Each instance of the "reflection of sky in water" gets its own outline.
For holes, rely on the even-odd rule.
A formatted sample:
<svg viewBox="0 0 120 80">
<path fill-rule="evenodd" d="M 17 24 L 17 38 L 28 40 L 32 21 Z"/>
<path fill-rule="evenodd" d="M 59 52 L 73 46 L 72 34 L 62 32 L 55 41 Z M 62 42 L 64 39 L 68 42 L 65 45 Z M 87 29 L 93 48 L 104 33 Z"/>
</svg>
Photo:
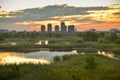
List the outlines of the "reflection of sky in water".
<svg viewBox="0 0 120 80">
<path fill-rule="evenodd" d="M 0 52 L 0 64 L 11 64 L 18 63 L 16 64 L 25 63 L 30 63 L 39 64 L 37 63 L 46 64 L 50 64 L 54 57 L 56 56 L 60 56 L 72 54 L 77 54 L 76 50 L 74 53 L 74 51 L 70 52 L 55 52 L 43 51 L 39 51 L 37 52 L 23 53 L 17 53 L 13 52 L 15 53 L 11 52 Z M 97 54 L 102 55 L 108 57 L 112 59 L 119 60 L 119 58 L 115 57 L 113 54 L 104 52 L 103 50 L 102 52 L 100 51 L 99 50 Z M 81 54 L 83 54 L 82 52 Z"/>
<path fill-rule="evenodd" d="M 16 63 L 17 64 L 26 63 L 30 63 L 39 64 L 37 63 L 46 64 L 50 64 L 51 62 L 49 61 L 52 61 L 55 56 L 61 56 L 71 54 L 76 54 L 76 52 L 55 52 L 43 51 L 39 51 L 37 52 L 26 53 L 22 53 L 8 52 L 0 52 L 0 64 L 12 64 Z"/>
<path fill-rule="evenodd" d="M 119 58 L 115 57 L 115 55 L 111 53 L 107 53 L 103 51 L 98 51 L 97 55 L 98 53 L 98 55 L 102 55 L 112 59 L 119 60 L 120 60 Z"/>
<path fill-rule="evenodd" d="M 29 58 L 45 58 L 49 60 L 52 60 L 54 56 L 61 56 L 67 54 L 76 54 L 73 52 L 54 52 L 44 51 L 41 51 L 37 52 L 32 52 L 24 55 Z"/>
<path fill-rule="evenodd" d="M 3 64 L 1 65 L 8 64 L 20 64 L 24 63 L 29 64 L 27 63 L 40 64 L 38 63 L 43 64 L 49 64 L 52 63 L 48 60 L 43 58 L 37 58 L 39 59 L 35 58 L 28 58 L 25 56 L 23 56 L 23 54 L 14 53 L 10 52 L 1 52 L 0 55 L 0 65 Z"/>
</svg>

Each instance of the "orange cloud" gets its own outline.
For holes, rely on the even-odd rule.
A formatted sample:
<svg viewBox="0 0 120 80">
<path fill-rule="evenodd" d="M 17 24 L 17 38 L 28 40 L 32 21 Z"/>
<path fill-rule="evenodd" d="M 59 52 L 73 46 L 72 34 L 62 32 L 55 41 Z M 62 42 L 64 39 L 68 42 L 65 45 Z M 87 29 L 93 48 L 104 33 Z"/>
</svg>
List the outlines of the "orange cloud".
<svg viewBox="0 0 120 80">
<path fill-rule="evenodd" d="M 38 31 L 40 30 L 40 26 L 43 25 L 45 25 L 46 26 L 46 30 L 47 30 L 47 24 L 50 23 L 52 24 L 53 28 L 54 31 L 54 26 L 56 25 L 60 25 L 61 20 L 62 21 L 66 21 L 65 22 L 67 26 L 73 24 L 75 25 L 78 31 L 81 30 L 79 31 L 84 30 L 88 30 L 92 28 L 93 30 L 93 28 L 99 30 L 108 30 L 112 28 L 120 28 L 120 14 L 119 16 L 120 12 L 119 14 L 120 9 L 119 7 L 120 5 L 112 5 L 107 8 L 109 9 L 99 10 L 92 10 L 87 11 L 88 13 L 89 14 L 81 15 L 83 14 L 79 15 L 72 15 L 60 16 L 56 16 L 50 17 L 51 20 L 34 21 L 27 21 L 21 22 L 17 22 L 14 24 L 19 25 L 27 26 L 31 29 L 29 30 L 34 30 Z"/>
<path fill-rule="evenodd" d="M 60 21 L 56 20 L 47 20 L 45 21 L 30 21 L 18 22 L 14 23 L 17 25 L 28 26 L 31 31 L 36 30 L 36 31 L 40 31 L 40 27 L 41 25 L 45 25 L 46 27 L 46 31 L 47 29 L 47 24 L 50 23 L 52 24 L 52 28 L 54 32 L 54 29 L 55 25 L 59 25 L 60 27 Z M 72 23 L 69 21 L 64 22 L 67 24 L 65 25 L 70 25 Z"/>
<path fill-rule="evenodd" d="M 120 28 L 120 24 L 119 23 L 115 23 L 103 22 L 105 23 L 95 24 L 77 24 L 76 27 L 78 31 L 81 30 L 79 31 L 83 30 L 81 31 L 86 30 L 93 29 L 100 30 L 104 30 L 102 31 L 107 30 L 108 30 L 112 28 Z"/>
<path fill-rule="evenodd" d="M 40 31 L 40 26 L 38 25 L 32 25 L 34 26 L 29 26 L 30 30 L 33 31 Z"/>
<path fill-rule="evenodd" d="M 98 23 L 92 23 L 92 21 L 86 21 L 88 22 L 84 22 L 74 23 L 76 22 L 73 23 L 76 27 L 77 30 L 80 31 L 78 30 L 82 31 L 80 30 L 84 31 L 82 30 L 88 30 L 92 28 L 93 30 L 93 28 L 99 30 L 108 30 L 112 28 L 120 28 L 119 24 L 120 25 L 118 22 L 105 22 L 105 21 Z M 18 22 L 14 24 L 18 25 L 22 25 L 26 26 L 27 25 L 31 31 L 37 30 L 35 31 L 40 31 L 40 27 L 41 25 L 45 25 L 46 27 L 46 31 L 47 29 L 47 24 L 50 23 L 52 24 L 53 31 L 54 31 L 54 27 L 55 25 L 59 25 L 60 27 L 60 22 L 55 20 L 50 20 L 46 21 L 32 21 Z M 68 21 L 65 22 L 67 26 L 71 24 L 72 24 L 72 22 Z"/>
</svg>

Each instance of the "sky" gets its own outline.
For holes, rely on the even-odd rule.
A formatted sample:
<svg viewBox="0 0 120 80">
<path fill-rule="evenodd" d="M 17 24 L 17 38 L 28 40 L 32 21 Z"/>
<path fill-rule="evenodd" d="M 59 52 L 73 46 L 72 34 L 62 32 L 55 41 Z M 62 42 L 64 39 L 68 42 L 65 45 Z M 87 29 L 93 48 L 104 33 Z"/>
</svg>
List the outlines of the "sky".
<svg viewBox="0 0 120 80">
<path fill-rule="evenodd" d="M 0 0 L 0 29 L 16 30 L 18 31 L 27 30 L 31 31 L 35 30 L 39 31 L 41 25 L 46 25 L 46 27 L 48 23 L 52 23 L 53 27 L 53 31 L 55 25 L 59 25 L 61 21 L 63 21 L 65 22 L 67 26 L 73 24 L 74 24 L 76 28 L 78 31 L 82 31 L 90 29 L 104 30 L 108 30 L 114 28 L 120 28 L 120 0 L 75 0 L 77 1 L 73 0 Z"/>
</svg>

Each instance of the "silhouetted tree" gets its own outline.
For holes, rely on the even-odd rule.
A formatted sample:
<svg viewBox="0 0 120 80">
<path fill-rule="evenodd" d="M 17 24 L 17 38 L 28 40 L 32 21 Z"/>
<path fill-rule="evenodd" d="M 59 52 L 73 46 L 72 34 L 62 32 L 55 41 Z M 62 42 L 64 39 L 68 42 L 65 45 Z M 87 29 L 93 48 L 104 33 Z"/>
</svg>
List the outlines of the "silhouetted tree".
<svg viewBox="0 0 120 80">
<path fill-rule="evenodd" d="M 87 41 L 97 41 L 98 40 L 98 36 L 96 32 L 92 32 L 88 31 L 90 32 L 85 32 L 84 36 L 83 37 L 84 40 Z"/>
</svg>

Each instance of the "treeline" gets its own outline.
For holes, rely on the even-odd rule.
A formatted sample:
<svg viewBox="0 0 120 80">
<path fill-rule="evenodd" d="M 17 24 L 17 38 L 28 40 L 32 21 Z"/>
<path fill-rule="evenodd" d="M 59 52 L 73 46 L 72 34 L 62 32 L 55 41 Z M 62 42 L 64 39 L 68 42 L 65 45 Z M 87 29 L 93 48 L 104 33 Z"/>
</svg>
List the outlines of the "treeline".
<svg viewBox="0 0 120 80">
<path fill-rule="evenodd" d="M 32 32 L 12 32 L 4 33 L 0 33 L 0 41 L 3 41 L 9 38 L 16 38 L 27 39 L 25 38 L 34 39 L 38 38 L 42 39 L 57 38 L 64 38 L 64 41 L 68 41 L 69 43 L 69 41 L 74 42 L 78 42 L 76 43 L 82 42 L 86 42 L 90 41 L 89 42 L 93 41 L 93 42 L 108 43 L 115 43 L 120 44 L 120 33 L 118 32 L 98 32 L 86 31 L 88 32 L 84 32 L 68 33 L 48 33 Z M 55 41 L 50 41 L 53 43 L 57 40 L 53 40 Z"/>
<path fill-rule="evenodd" d="M 94 41 L 102 43 L 115 43 L 120 44 L 120 33 L 112 32 L 111 33 L 105 32 L 98 32 L 100 33 L 94 32 L 92 32 L 88 31 L 90 32 L 85 32 L 81 33 L 81 37 L 82 36 L 84 41 Z"/>
<path fill-rule="evenodd" d="M 61 33 L 46 33 L 36 32 L 32 31 L 34 32 L 26 32 L 22 31 L 24 32 L 12 32 L 4 33 L 0 33 L 0 40 L 2 40 L 6 38 L 32 38 L 45 37 L 45 38 L 48 37 L 61 37 L 69 35 L 70 34 L 65 33 L 67 34 Z M 71 37 L 71 34 L 70 35 Z"/>
<path fill-rule="evenodd" d="M 120 53 L 120 45 L 119 47 L 120 41 L 120 33 L 118 32 L 94 32 L 90 31 L 84 32 L 66 33 L 49 33 L 31 32 L 27 32 L 23 31 L 25 32 L 14 32 L 4 33 L 0 33 L 0 51 L 9 51 L 22 52 L 26 52 L 37 51 L 41 49 L 39 48 L 48 48 L 52 51 L 70 51 L 75 49 L 76 50 L 79 52 L 83 51 L 84 52 L 95 52 L 99 50 L 107 51 L 112 52 L 118 54 Z M 47 45 L 36 45 L 35 43 L 39 42 L 39 40 L 48 40 L 49 42 L 49 44 Z M 16 43 L 16 45 L 12 45 L 12 42 Z"/>
</svg>

